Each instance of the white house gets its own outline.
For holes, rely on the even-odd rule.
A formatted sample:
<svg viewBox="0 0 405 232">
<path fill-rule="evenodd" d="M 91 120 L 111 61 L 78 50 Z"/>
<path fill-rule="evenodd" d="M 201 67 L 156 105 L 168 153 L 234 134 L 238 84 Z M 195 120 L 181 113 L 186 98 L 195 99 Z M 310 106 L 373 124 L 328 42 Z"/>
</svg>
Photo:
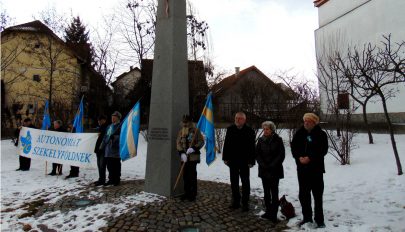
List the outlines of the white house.
<svg viewBox="0 0 405 232">
<path fill-rule="evenodd" d="M 364 44 L 371 43 L 381 47 L 383 36 L 391 34 L 392 42 L 401 42 L 405 40 L 405 0 L 315 0 L 314 5 L 318 8 L 319 28 L 315 31 L 316 53 L 318 60 L 324 57 L 333 50 L 338 50 L 343 53 L 347 53 L 347 49 L 354 46 L 362 48 Z M 399 91 L 394 98 L 389 99 L 388 104 L 388 111 L 390 112 L 393 122 L 405 122 L 405 106 L 404 102 L 405 96 L 405 84 L 402 83 L 397 85 Z M 377 101 L 368 103 L 367 110 L 371 121 L 379 121 L 383 120 L 382 113 L 384 112 L 381 101 Z M 325 97 L 325 91 L 320 90 L 321 98 L 321 111 L 326 114 L 327 104 Z M 361 107 L 355 111 L 355 114 L 361 115 Z M 374 100 L 378 100 L 377 96 Z M 320 74 L 318 69 L 318 76 Z"/>
</svg>

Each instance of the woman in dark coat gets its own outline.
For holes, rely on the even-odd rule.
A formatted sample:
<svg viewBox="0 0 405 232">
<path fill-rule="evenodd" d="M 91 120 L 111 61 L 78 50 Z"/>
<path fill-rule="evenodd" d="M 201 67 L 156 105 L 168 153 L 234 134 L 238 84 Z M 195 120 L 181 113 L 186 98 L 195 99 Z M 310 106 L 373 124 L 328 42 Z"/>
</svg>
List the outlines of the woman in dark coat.
<svg viewBox="0 0 405 232">
<path fill-rule="evenodd" d="M 259 176 L 262 180 L 264 195 L 264 199 L 266 208 L 266 212 L 260 217 L 271 220 L 273 223 L 277 223 L 277 215 L 279 204 L 279 180 L 284 178 L 283 168 L 282 164 L 285 158 L 285 148 L 281 137 L 275 133 L 276 127 L 274 123 L 270 121 L 266 121 L 262 123 L 263 135 L 258 141 L 256 147 L 256 159 L 259 166 Z"/>
</svg>

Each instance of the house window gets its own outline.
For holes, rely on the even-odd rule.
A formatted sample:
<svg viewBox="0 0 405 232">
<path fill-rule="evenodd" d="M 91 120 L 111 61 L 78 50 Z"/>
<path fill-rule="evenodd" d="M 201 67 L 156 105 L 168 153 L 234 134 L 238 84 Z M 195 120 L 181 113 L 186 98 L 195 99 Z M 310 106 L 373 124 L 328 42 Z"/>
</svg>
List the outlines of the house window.
<svg viewBox="0 0 405 232">
<path fill-rule="evenodd" d="M 40 43 L 36 43 L 34 46 L 35 49 L 37 49 L 41 47 Z"/>
<path fill-rule="evenodd" d="M 40 82 L 40 80 L 41 80 L 39 75 L 33 75 L 33 81 Z"/>
<path fill-rule="evenodd" d="M 338 108 L 341 109 L 349 109 L 349 94 L 347 93 L 340 93 L 339 92 L 337 101 L 338 103 Z"/>
</svg>

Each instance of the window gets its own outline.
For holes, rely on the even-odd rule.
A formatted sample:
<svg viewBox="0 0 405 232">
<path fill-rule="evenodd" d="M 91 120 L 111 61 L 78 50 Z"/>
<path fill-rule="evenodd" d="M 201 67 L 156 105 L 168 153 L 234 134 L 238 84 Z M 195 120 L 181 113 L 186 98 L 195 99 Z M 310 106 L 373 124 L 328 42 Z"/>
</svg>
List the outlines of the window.
<svg viewBox="0 0 405 232">
<path fill-rule="evenodd" d="M 339 93 L 338 96 L 338 108 L 341 109 L 349 109 L 349 94 L 347 93 Z"/>
<path fill-rule="evenodd" d="M 39 48 L 41 47 L 40 43 L 36 43 L 34 46 L 34 48 L 38 49 Z"/>
<path fill-rule="evenodd" d="M 41 80 L 39 75 L 33 75 L 33 81 L 40 82 Z"/>
</svg>

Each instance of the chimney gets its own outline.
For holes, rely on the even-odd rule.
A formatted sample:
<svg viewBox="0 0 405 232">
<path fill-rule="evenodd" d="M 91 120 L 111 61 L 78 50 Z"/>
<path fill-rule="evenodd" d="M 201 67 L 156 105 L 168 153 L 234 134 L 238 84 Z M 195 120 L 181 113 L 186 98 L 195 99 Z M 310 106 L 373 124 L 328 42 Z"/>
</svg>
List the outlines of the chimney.
<svg viewBox="0 0 405 232">
<path fill-rule="evenodd" d="M 240 67 L 235 67 L 235 76 L 239 76 L 238 75 L 240 71 Z"/>
<path fill-rule="evenodd" d="M 130 66 L 130 71 L 133 70 L 133 66 Z"/>
</svg>

